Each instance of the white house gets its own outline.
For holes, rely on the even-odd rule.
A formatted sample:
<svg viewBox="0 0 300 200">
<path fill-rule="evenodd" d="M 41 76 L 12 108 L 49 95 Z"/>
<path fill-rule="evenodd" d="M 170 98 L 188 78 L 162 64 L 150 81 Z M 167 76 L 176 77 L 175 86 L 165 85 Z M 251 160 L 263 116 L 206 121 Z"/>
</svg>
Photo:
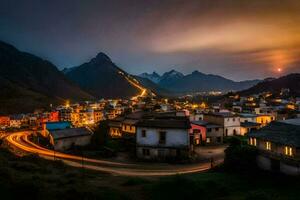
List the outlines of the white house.
<svg viewBox="0 0 300 200">
<path fill-rule="evenodd" d="M 223 126 L 224 130 L 224 136 L 227 136 L 240 135 L 240 118 L 239 116 L 229 112 L 222 112 L 224 113 L 219 112 L 217 113 L 210 113 L 204 114 L 204 121 L 206 121 L 210 123 L 217 124 Z"/>
<path fill-rule="evenodd" d="M 169 157 L 178 158 L 185 157 L 189 155 L 190 151 L 190 137 L 189 133 L 190 125 L 189 120 L 185 117 L 165 117 L 163 118 L 158 118 L 144 119 L 137 123 L 136 142 L 136 149 L 137 157 L 143 159 L 165 159 Z"/>
</svg>

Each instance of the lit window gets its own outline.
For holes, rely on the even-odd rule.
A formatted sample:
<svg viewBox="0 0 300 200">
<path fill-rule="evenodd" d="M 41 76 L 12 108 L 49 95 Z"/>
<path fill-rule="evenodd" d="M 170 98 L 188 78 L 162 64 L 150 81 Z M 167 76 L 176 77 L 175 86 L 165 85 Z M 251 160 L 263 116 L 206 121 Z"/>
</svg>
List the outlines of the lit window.
<svg viewBox="0 0 300 200">
<path fill-rule="evenodd" d="M 256 146 L 257 146 L 257 142 L 256 138 L 253 138 L 253 145 Z"/>
<path fill-rule="evenodd" d="M 266 150 L 271 150 L 271 142 L 266 142 Z"/>
<path fill-rule="evenodd" d="M 257 146 L 257 143 L 256 138 L 250 138 L 249 140 L 249 144 L 253 146 Z"/>
<path fill-rule="evenodd" d="M 206 138 L 206 143 L 210 143 L 211 142 L 211 138 L 209 137 Z"/>
<path fill-rule="evenodd" d="M 288 156 L 293 156 L 293 151 L 292 147 L 285 146 L 284 149 L 284 154 Z"/>
</svg>

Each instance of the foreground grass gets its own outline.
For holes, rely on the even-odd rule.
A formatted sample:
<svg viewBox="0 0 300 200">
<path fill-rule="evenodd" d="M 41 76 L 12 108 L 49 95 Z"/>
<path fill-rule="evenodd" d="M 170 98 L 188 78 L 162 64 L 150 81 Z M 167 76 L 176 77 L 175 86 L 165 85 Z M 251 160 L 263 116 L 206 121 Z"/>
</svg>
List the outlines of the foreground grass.
<svg viewBox="0 0 300 200">
<path fill-rule="evenodd" d="M 269 199 L 299 199 L 300 195 L 300 180 L 299 178 L 276 175 L 258 171 L 251 174 L 231 172 L 226 171 L 222 168 L 212 171 L 204 173 L 155 178 L 122 177 L 114 176 L 107 174 L 69 167 L 60 162 L 49 161 L 33 156 L 19 158 L 4 149 L 0 149 L 0 190 L 2 199 L 62 199 L 147 199 L 153 199 L 162 200 L 170 199 L 174 200 L 181 199 L 242 199 L 246 200 Z"/>
<path fill-rule="evenodd" d="M 149 186 L 148 188 L 149 199 L 174 199 L 172 200 L 181 199 L 243 199 L 247 200 L 268 199 L 300 199 L 300 189 L 299 178 L 270 174 L 262 172 L 254 174 L 243 174 L 230 173 L 222 171 L 214 171 L 205 173 L 189 175 L 169 177 L 163 178 Z"/>
</svg>

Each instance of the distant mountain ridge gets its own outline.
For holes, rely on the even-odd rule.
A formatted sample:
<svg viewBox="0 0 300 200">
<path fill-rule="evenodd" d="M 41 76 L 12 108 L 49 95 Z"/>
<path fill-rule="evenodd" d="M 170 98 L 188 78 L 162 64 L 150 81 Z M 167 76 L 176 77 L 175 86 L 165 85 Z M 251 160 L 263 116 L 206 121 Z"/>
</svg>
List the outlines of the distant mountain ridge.
<svg viewBox="0 0 300 200">
<path fill-rule="evenodd" d="M 75 84 L 70 81 L 50 62 L 28 53 L 19 51 L 11 45 L 0 41 L 0 84 L 1 88 L 0 95 L 0 100 L 1 104 L 0 113 L 21 112 L 32 112 L 34 108 L 49 107 L 49 103 L 61 102 L 67 99 L 79 101 L 80 100 L 87 100 L 94 99 L 94 97 L 81 89 Z"/>
<path fill-rule="evenodd" d="M 63 70 L 63 71 L 68 78 L 79 85 L 84 89 L 90 93 L 98 98 L 126 98 L 134 96 L 138 94 L 140 90 L 132 85 L 127 79 L 130 79 L 130 75 L 113 63 L 109 57 L 105 53 L 99 52 L 96 57 L 92 59 L 88 62 L 78 66 Z"/>
<path fill-rule="evenodd" d="M 237 91 L 241 90 L 246 89 L 260 82 L 262 80 L 250 80 L 242 81 L 238 82 L 227 79 L 221 76 L 210 74 L 205 74 L 200 72 L 196 70 L 190 74 L 185 75 L 175 70 L 170 71 L 165 73 L 161 76 L 155 72 L 151 74 L 145 73 L 141 74 L 140 77 L 145 78 L 157 83 L 158 87 L 162 88 L 174 93 L 183 93 L 198 92 L 221 91 L 225 92 L 232 91 Z"/>
<path fill-rule="evenodd" d="M 243 96 L 257 94 L 265 92 L 279 93 L 282 89 L 288 89 L 290 90 L 290 94 L 294 96 L 300 96 L 300 73 L 295 73 L 277 78 L 268 78 L 254 86 L 248 89 L 239 92 L 237 93 Z"/>
<path fill-rule="evenodd" d="M 143 73 L 137 76 L 143 78 L 148 79 L 154 83 L 158 83 L 160 81 L 161 77 L 159 74 L 154 71 L 154 72 L 150 74 L 148 73 Z"/>
</svg>

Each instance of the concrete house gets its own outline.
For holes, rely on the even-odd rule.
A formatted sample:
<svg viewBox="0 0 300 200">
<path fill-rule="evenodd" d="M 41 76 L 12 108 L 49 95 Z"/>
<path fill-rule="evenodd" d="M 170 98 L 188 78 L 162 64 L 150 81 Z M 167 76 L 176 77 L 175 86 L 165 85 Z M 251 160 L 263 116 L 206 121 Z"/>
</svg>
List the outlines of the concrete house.
<svg viewBox="0 0 300 200">
<path fill-rule="evenodd" d="M 177 158 L 185 157 L 189 155 L 191 149 L 190 140 L 190 133 L 189 135 L 190 124 L 189 120 L 185 117 L 148 117 L 150 118 L 140 120 L 136 125 L 137 129 L 136 138 L 136 153 L 138 158 L 143 159 L 159 159 L 163 160 L 170 157 Z"/>
<path fill-rule="evenodd" d="M 121 117 L 117 117 L 114 119 L 110 120 L 108 124 L 109 128 L 109 135 L 113 138 L 121 138 L 122 136 L 122 121 L 125 120 Z"/>
<path fill-rule="evenodd" d="M 55 150 L 60 151 L 64 151 L 69 149 L 73 147 L 74 146 L 83 146 L 88 145 L 91 141 L 91 139 L 93 132 L 86 128 L 82 127 L 83 128 L 70 128 L 66 129 L 56 130 L 49 131 L 50 141 L 50 142 L 54 147 Z"/>
<path fill-rule="evenodd" d="M 217 113 L 208 113 L 204 114 L 204 121 L 214 124 L 221 125 L 223 128 L 223 136 L 227 136 L 240 135 L 240 117 L 230 112 L 222 112 Z"/>
<path fill-rule="evenodd" d="M 286 174 L 293 175 L 300 175 L 300 118 L 281 121 L 273 122 L 257 131 L 252 132 L 248 134 L 248 140 L 250 145 L 258 149 L 259 153 L 257 157 L 257 163 L 259 167 L 266 170 L 279 171 Z"/>
<path fill-rule="evenodd" d="M 211 145 L 222 144 L 223 142 L 223 127 L 220 125 L 209 123 L 205 121 L 200 120 L 198 121 L 192 121 L 191 124 L 191 128 L 194 138 L 194 144 L 199 144 L 198 139 L 202 144 Z"/>
</svg>

